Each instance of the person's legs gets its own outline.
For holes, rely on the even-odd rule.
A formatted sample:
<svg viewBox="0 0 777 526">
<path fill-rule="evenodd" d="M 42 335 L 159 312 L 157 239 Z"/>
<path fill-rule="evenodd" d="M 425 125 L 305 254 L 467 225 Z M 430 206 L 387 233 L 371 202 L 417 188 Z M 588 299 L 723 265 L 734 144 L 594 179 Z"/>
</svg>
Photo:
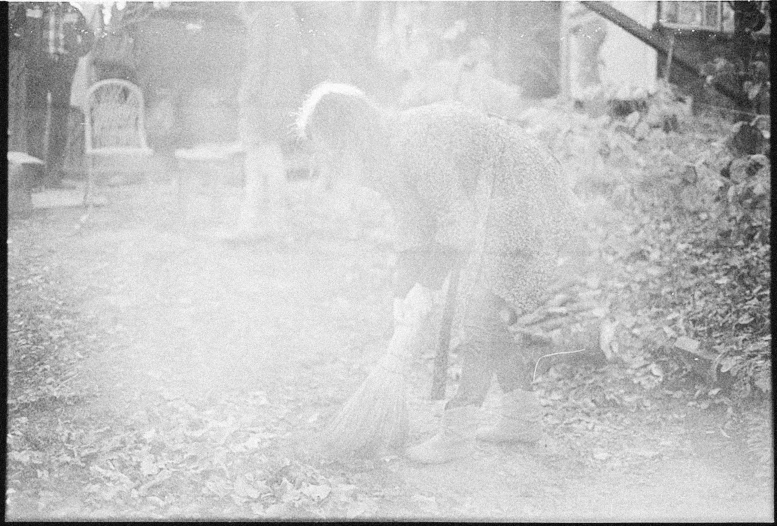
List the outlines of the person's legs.
<svg viewBox="0 0 777 526">
<path fill-rule="evenodd" d="M 59 62 L 53 67 L 51 85 L 51 118 L 49 130 L 49 138 L 47 164 L 47 175 L 48 183 L 55 185 L 61 185 L 68 138 L 70 107 L 70 100 L 72 79 L 75 71 L 72 64 Z"/>
<path fill-rule="evenodd" d="M 477 439 L 493 442 L 517 441 L 531 443 L 537 442 L 542 436 L 542 418 L 544 412 L 532 388 L 532 364 L 519 350 L 511 337 L 509 342 L 505 340 L 500 344 L 492 345 L 492 359 L 498 382 L 502 391 L 501 415 L 496 425 L 482 428 L 477 433 Z"/>
<path fill-rule="evenodd" d="M 463 360 L 461 378 L 456 394 L 446 405 L 446 409 L 470 405 L 481 406 L 489 390 L 492 378 L 505 354 L 505 348 L 513 342 L 512 337 L 500 316 L 501 299 L 486 289 L 480 289 L 474 293 L 467 303 L 463 321 L 464 341 L 456 350 Z"/>
<path fill-rule="evenodd" d="M 224 233 L 220 236 L 226 240 L 249 239 L 262 237 L 268 233 L 281 231 L 285 220 L 285 186 L 286 182 L 284 157 L 280 144 L 273 142 L 260 142 L 247 145 L 244 163 L 245 187 L 240 209 L 237 228 L 234 232 Z"/>
<path fill-rule="evenodd" d="M 261 150 L 258 145 L 252 143 L 247 149 L 245 153 L 244 165 L 245 185 L 243 198 L 241 204 L 239 222 L 239 230 L 249 231 L 254 229 L 257 225 L 259 209 L 261 205 L 260 200 L 265 184 L 261 167 L 262 165 Z"/>
<path fill-rule="evenodd" d="M 286 175 L 283 151 L 279 142 L 268 142 L 261 145 L 260 153 L 263 163 L 262 167 L 265 173 L 268 219 L 268 227 L 275 233 L 281 233 L 285 228 L 287 219 L 286 214 Z"/>
<path fill-rule="evenodd" d="M 440 431 L 434 437 L 408 450 L 406 455 L 412 460 L 423 463 L 442 463 L 469 455 L 474 450 L 477 410 L 482 404 L 489 389 L 495 366 L 495 350 L 505 346 L 512 338 L 499 314 L 500 299 L 488 290 L 480 289 L 471 297 L 464 314 L 464 342 L 457 348 L 463 360 L 461 380 L 455 396 L 446 404 Z"/>
<path fill-rule="evenodd" d="M 44 161 L 46 156 L 44 150 L 46 127 L 46 121 L 48 109 L 48 78 L 43 69 L 30 67 L 27 74 L 26 97 L 26 109 L 27 113 L 26 120 L 27 154 Z"/>
</svg>

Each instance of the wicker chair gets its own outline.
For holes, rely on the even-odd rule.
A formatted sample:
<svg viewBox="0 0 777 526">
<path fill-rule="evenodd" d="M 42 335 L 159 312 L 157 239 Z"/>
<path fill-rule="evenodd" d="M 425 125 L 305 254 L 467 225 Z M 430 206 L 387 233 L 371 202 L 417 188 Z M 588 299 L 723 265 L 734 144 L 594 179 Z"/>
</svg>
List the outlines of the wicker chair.
<svg viewBox="0 0 777 526">
<path fill-rule="evenodd" d="M 87 89 L 85 109 L 85 155 L 87 166 L 87 180 L 84 203 L 90 207 L 93 203 L 93 195 L 97 181 L 97 173 L 141 173 L 145 170 L 146 160 L 153 155 L 153 150 L 147 146 L 144 124 L 144 102 L 142 92 L 139 87 L 127 81 L 118 79 L 107 79 L 95 83 Z"/>
</svg>

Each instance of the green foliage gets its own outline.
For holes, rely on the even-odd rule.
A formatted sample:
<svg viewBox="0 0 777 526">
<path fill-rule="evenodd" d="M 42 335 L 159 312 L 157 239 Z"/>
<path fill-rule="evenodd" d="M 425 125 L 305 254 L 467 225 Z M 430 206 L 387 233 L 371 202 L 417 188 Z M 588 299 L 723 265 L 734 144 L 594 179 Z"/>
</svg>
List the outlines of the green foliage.
<svg viewBox="0 0 777 526">
<path fill-rule="evenodd" d="M 659 352 L 649 360 L 654 362 L 666 354 L 678 354 L 671 346 L 672 339 L 682 335 L 701 341 L 701 350 L 717 357 L 718 372 L 733 375 L 735 392 L 743 397 L 755 391 L 770 393 L 770 241 L 771 215 L 770 160 L 764 155 L 737 157 L 730 147 L 730 136 L 739 130 L 713 117 L 691 117 L 686 104 L 679 100 L 669 86 L 661 86 L 654 94 L 644 97 L 636 109 L 622 119 L 605 114 L 595 118 L 580 112 L 570 114 L 568 107 L 551 104 L 523 113 L 521 122 L 550 145 L 570 176 L 577 193 L 590 204 L 604 198 L 619 215 L 623 250 L 610 244 L 609 257 L 632 278 L 630 307 L 646 326 L 639 331 L 645 334 L 663 333 L 664 338 L 649 338 L 647 349 Z M 678 359 L 679 368 L 671 368 L 677 376 L 691 369 Z M 610 225 L 610 238 L 618 237 Z"/>
<path fill-rule="evenodd" d="M 745 94 L 753 109 L 765 108 L 769 107 L 771 83 L 768 64 L 763 60 L 753 60 L 746 69 L 739 60 L 733 61 L 723 57 L 716 57 L 715 59 L 703 65 L 702 71 L 706 76 L 706 85 L 710 86 L 716 83 L 731 86 L 737 86 Z"/>
<path fill-rule="evenodd" d="M 750 395 L 751 385 L 766 393 L 770 392 L 770 300 L 768 292 L 770 280 L 770 248 L 769 235 L 771 224 L 769 161 L 762 155 L 737 159 L 731 164 L 731 179 L 721 178 L 714 168 L 714 149 L 691 166 L 687 166 L 679 173 L 664 179 L 666 184 L 657 186 L 644 184 L 634 194 L 635 216 L 642 216 L 642 241 L 658 249 L 658 262 L 669 271 L 657 285 L 651 299 L 670 312 L 679 312 L 685 321 L 685 329 L 694 337 L 702 340 L 706 349 L 714 351 L 721 366 L 720 371 L 732 374 L 736 380 L 735 389 L 742 395 Z M 671 296 L 664 295 L 667 284 L 671 284 Z"/>
<path fill-rule="evenodd" d="M 444 22 L 433 16 L 436 7 L 431 4 L 421 8 L 412 19 L 404 20 L 406 27 L 405 36 L 395 28 L 391 43 L 380 54 L 383 67 L 388 74 L 403 81 L 399 106 L 410 107 L 446 100 L 456 100 L 490 113 L 506 117 L 513 117 L 520 104 L 520 93 L 518 87 L 497 78 L 495 63 L 497 57 L 493 48 L 493 43 L 469 29 L 465 20 L 459 19 L 445 27 Z"/>
</svg>

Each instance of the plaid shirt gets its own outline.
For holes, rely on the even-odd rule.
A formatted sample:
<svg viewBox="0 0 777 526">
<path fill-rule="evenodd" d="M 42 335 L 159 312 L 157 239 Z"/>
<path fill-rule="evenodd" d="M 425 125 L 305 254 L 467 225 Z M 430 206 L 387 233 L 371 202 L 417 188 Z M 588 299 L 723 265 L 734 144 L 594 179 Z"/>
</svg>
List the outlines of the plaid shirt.
<svg viewBox="0 0 777 526">
<path fill-rule="evenodd" d="M 89 52 L 94 41 L 94 35 L 83 15 L 76 7 L 66 2 L 48 3 L 29 3 L 25 2 L 16 4 L 16 11 L 11 22 L 11 34 L 13 38 L 20 40 L 27 55 L 34 60 L 42 60 L 47 57 L 55 59 L 67 56 L 77 58 Z"/>
<path fill-rule="evenodd" d="M 52 55 L 56 54 L 61 55 L 65 53 L 64 44 L 64 24 L 66 13 L 56 5 L 47 5 L 45 9 L 45 15 L 48 20 L 48 52 Z"/>
</svg>

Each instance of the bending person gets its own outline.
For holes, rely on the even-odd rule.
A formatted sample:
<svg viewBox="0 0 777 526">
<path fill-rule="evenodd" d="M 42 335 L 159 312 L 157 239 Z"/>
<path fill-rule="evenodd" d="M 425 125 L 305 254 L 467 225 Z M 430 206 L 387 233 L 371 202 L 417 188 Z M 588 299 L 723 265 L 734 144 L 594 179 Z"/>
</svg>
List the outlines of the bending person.
<svg viewBox="0 0 777 526">
<path fill-rule="evenodd" d="M 298 131 L 319 150 L 327 151 L 343 169 L 353 171 L 361 183 L 381 193 L 393 209 L 396 224 L 395 247 L 399 252 L 394 298 L 403 298 L 416 283 L 438 290 L 457 260 L 462 264 L 460 292 L 463 305 L 463 340 L 457 350 L 463 361 L 462 377 L 455 396 L 447 402 L 438 434 L 407 451 L 408 458 L 424 463 L 441 463 L 468 455 L 474 448 L 476 432 L 476 411 L 482 404 L 495 375 L 503 392 L 501 419 L 493 427 L 481 429 L 478 435 L 482 440 L 535 442 L 542 437 L 542 409 L 531 388 L 531 365 L 516 344 L 501 313 L 507 309 L 512 321 L 540 305 L 551 282 L 560 250 L 571 240 L 577 219 L 573 196 L 563 180 L 557 160 L 513 125 L 453 103 L 434 104 L 395 113 L 379 109 L 360 90 L 348 85 L 324 84 L 315 89 L 304 104 L 298 118 Z"/>
</svg>

